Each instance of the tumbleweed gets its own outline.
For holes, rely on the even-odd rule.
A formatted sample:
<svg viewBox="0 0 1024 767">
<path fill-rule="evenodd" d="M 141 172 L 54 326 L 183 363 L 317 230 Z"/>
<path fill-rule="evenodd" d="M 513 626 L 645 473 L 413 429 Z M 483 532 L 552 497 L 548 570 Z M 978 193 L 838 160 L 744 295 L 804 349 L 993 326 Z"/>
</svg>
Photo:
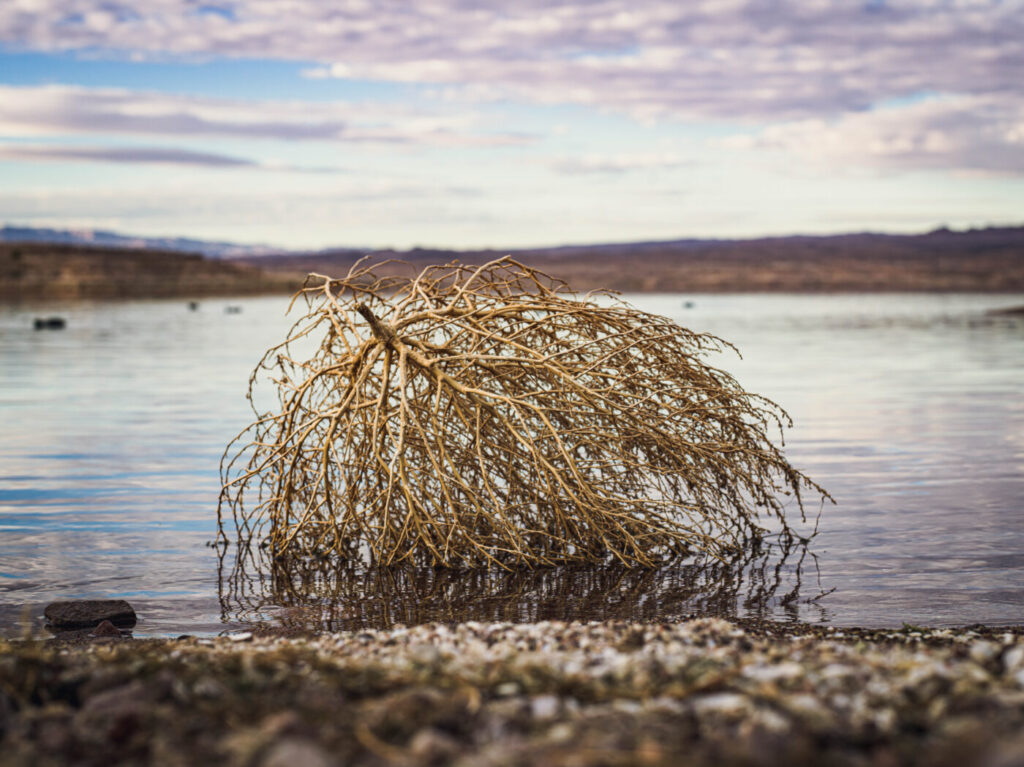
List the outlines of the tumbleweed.
<svg viewBox="0 0 1024 767">
<path fill-rule="evenodd" d="M 379 565 L 403 563 L 474 567 L 612 561 L 646 567 L 683 552 L 725 553 L 766 532 L 765 521 L 788 533 L 787 504 L 804 514 L 801 490 L 828 494 L 788 463 L 770 436 L 790 423 L 787 414 L 770 400 L 744 391 L 730 375 L 703 362 L 708 354 L 732 347 L 714 336 L 690 331 L 663 317 L 645 313 L 608 294 L 578 295 L 562 282 L 507 257 L 476 267 L 456 263 L 430 267 L 408 279 L 357 263 L 343 280 L 312 274 L 295 300 L 305 300 L 306 311 L 284 342 L 268 351 L 250 380 L 250 400 L 269 375 L 277 387 L 277 408 L 263 413 L 229 446 L 222 464 L 221 533 L 226 540 L 227 506 L 243 547 L 257 541 L 275 556 L 338 556 Z"/>
</svg>

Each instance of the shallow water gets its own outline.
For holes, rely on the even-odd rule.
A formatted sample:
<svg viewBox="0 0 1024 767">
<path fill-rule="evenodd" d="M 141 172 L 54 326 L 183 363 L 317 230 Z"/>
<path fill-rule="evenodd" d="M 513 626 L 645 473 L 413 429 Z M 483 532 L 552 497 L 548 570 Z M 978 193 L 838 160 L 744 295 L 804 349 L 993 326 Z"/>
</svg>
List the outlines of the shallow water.
<svg viewBox="0 0 1024 767">
<path fill-rule="evenodd" d="M 216 632 L 248 620 L 269 618 L 327 627 L 352 627 L 424 620 L 584 618 L 670 619 L 695 612 L 874 626 L 1024 623 L 1024 319 L 986 318 L 986 309 L 1024 304 L 1024 296 L 926 295 L 814 296 L 631 296 L 637 307 L 671 316 L 693 329 L 714 333 L 738 345 L 745 358 L 723 355 L 713 363 L 732 372 L 746 388 L 770 396 L 789 411 L 797 425 L 786 434 L 787 456 L 837 498 L 822 513 L 818 535 L 808 550 L 754 552 L 736 564 L 685 563 L 646 574 L 603 569 L 491 575 L 426 571 L 270 573 L 233 577 L 206 543 L 214 537 L 220 451 L 251 419 L 244 395 L 249 373 L 264 350 L 285 335 L 287 298 L 205 300 L 195 312 L 182 300 L 3 306 L 0 315 L 0 633 L 14 634 L 22 617 L 36 618 L 47 601 L 75 597 L 124 597 L 141 613 L 137 634 Z M 34 331 L 34 316 L 67 316 L 67 330 Z"/>
</svg>

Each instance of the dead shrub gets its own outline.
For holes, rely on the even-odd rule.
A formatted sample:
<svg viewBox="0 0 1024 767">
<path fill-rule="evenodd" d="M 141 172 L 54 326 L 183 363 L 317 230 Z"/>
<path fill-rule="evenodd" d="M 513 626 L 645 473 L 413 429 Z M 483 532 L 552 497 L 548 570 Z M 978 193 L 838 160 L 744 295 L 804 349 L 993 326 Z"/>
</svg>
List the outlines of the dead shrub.
<svg viewBox="0 0 1024 767">
<path fill-rule="evenodd" d="M 765 532 L 764 520 L 789 533 L 784 501 L 788 495 L 803 519 L 802 488 L 827 494 L 788 463 L 769 435 L 790 423 L 787 414 L 770 400 L 744 391 L 731 376 L 704 363 L 705 356 L 731 346 L 713 336 L 692 332 L 662 317 L 640 311 L 611 296 L 577 295 L 563 283 L 505 257 L 477 268 L 456 263 L 429 267 L 412 279 L 357 265 L 340 281 L 313 274 L 297 297 L 307 309 L 283 343 L 269 350 L 250 379 L 250 400 L 269 371 L 277 389 L 278 408 L 262 413 L 228 448 L 221 466 L 224 485 L 219 516 L 223 538 L 229 507 L 242 547 L 258 540 L 274 557 L 335 555 L 376 565 L 507 566 L 612 561 L 644 567 L 686 551 L 719 555 L 736 550 Z M 296 353 L 299 346 L 317 344 L 311 356 Z"/>
</svg>

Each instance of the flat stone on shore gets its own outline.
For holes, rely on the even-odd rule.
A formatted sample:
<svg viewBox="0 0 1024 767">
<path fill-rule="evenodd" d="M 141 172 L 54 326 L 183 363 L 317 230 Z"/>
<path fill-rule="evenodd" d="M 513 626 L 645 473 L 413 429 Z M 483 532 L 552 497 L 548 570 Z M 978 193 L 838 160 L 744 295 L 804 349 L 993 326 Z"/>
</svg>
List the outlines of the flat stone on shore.
<svg viewBox="0 0 1024 767">
<path fill-rule="evenodd" d="M 90 628 L 97 627 L 102 621 L 108 621 L 115 626 L 129 628 L 134 626 L 137 621 L 136 613 L 129 603 L 124 600 L 70 600 L 50 603 L 45 609 L 44 614 L 50 627 L 63 630 Z"/>
</svg>

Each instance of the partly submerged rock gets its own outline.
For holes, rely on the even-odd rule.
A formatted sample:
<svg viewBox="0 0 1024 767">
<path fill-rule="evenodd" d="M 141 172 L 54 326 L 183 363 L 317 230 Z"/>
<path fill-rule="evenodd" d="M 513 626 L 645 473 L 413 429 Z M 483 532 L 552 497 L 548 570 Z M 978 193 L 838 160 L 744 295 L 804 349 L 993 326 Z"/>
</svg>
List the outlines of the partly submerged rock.
<svg viewBox="0 0 1024 767">
<path fill-rule="evenodd" d="M 50 603 L 45 609 L 44 614 L 50 627 L 63 630 L 71 629 L 94 628 L 104 621 L 108 621 L 115 626 L 127 628 L 133 627 L 137 621 L 136 613 L 129 603 L 124 600 L 75 600 Z"/>
</svg>

